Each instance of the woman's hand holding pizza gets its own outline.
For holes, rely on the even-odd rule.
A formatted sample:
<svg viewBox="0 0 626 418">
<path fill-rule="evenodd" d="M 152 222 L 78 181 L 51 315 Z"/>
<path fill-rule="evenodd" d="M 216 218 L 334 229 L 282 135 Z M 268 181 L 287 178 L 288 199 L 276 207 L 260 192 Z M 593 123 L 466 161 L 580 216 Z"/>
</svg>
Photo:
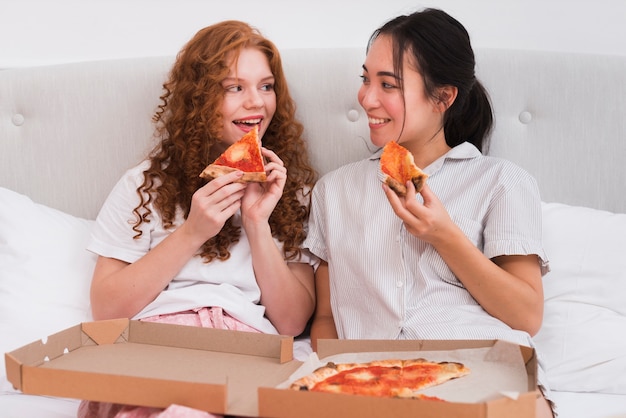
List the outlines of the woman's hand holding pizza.
<svg viewBox="0 0 626 418">
<path fill-rule="evenodd" d="M 265 169 L 268 174 L 266 182 L 258 183 L 248 183 L 242 201 L 242 219 L 245 228 L 245 222 L 250 221 L 255 223 L 262 222 L 267 222 L 276 205 L 282 196 L 287 177 L 287 172 L 283 162 L 274 152 L 265 148 L 261 149 L 262 155 L 269 161 L 265 165 Z"/>
<path fill-rule="evenodd" d="M 413 235 L 429 243 L 434 245 L 439 241 L 449 236 L 449 231 L 456 227 L 442 203 L 432 191 L 426 182 L 420 192 L 423 198 L 423 204 L 416 197 L 416 193 L 414 184 L 410 181 L 406 183 L 407 192 L 404 197 L 399 196 L 387 185 L 383 184 L 384 191 L 396 215 L 403 220 L 408 231 Z"/>
<path fill-rule="evenodd" d="M 192 197 L 190 212 L 185 223 L 180 227 L 190 235 L 197 238 L 199 245 L 218 234 L 228 219 L 235 214 L 241 206 L 241 200 L 244 195 L 247 184 L 238 181 L 243 174 L 241 171 L 235 171 L 212 180 L 196 191 Z"/>
</svg>

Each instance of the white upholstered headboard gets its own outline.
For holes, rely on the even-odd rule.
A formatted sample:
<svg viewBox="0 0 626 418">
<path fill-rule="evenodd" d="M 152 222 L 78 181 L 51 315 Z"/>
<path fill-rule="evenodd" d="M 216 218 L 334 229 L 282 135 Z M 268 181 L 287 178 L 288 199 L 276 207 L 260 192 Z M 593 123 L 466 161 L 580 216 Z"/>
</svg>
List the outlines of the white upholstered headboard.
<svg viewBox="0 0 626 418">
<path fill-rule="evenodd" d="M 533 52 L 499 50 L 495 51 L 481 51 L 477 53 L 478 73 L 489 90 L 495 107 L 496 123 L 490 154 L 513 160 L 537 177 L 543 201 L 585 206 L 626 213 L 626 168 L 626 56 L 606 56 L 565 53 Z"/>
<path fill-rule="evenodd" d="M 152 115 L 159 101 L 162 83 L 174 57 L 155 57 L 68 64 L 0 71 L 0 186 L 26 194 L 36 201 L 85 218 L 94 218 L 107 194 L 124 169 L 137 162 L 152 146 Z M 585 206 L 626 213 L 626 171 L 623 167 L 626 148 L 626 57 L 504 50 L 478 50 L 478 75 L 491 94 L 496 114 L 496 127 L 492 137 L 491 154 L 508 158 L 523 166 L 538 179 L 543 201 Z M 283 59 L 292 94 L 297 102 L 300 119 L 304 123 L 313 161 L 320 174 L 373 152 L 368 140 L 368 127 L 356 97 L 365 49 L 289 49 L 283 51 Z"/>
</svg>

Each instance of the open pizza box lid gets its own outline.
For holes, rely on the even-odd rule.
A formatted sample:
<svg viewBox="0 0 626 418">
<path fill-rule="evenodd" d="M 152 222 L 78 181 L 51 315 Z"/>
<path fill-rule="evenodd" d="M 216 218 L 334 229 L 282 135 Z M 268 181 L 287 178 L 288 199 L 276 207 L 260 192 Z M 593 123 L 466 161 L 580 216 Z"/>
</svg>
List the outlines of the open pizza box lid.
<svg viewBox="0 0 626 418">
<path fill-rule="evenodd" d="M 293 360 L 293 337 L 191 327 L 120 319 L 83 323 L 50 336 L 44 341 L 37 341 L 5 354 L 7 377 L 14 387 L 24 393 L 157 407 L 166 407 L 172 404 L 184 405 L 214 413 L 242 416 L 258 416 L 257 385 L 273 386 L 286 379 L 301 363 Z"/>
<path fill-rule="evenodd" d="M 458 340 L 450 341 L 428 340 L 319 340 L 318 351 L 286 380 L 276 387 L 259 387 L 259 414 L 264 417 L 361 417 L 424 417 L 511 418 L 534 417 L 538 392 L 536 381 L 537 367 L 534 349 L 502 341 L 490 340 Z M 289 383 L 329 361 L 342 362 L 364 362 L 386 358 L 423 358 L 434 361 L 450 361 L 461 362 L 470 368 L 471 374 L 433 388 L 424 389 L 421 393 L 442 398 L 447 401 L 384 398 L 303 391 L 288 390 Z"/>
</svg>

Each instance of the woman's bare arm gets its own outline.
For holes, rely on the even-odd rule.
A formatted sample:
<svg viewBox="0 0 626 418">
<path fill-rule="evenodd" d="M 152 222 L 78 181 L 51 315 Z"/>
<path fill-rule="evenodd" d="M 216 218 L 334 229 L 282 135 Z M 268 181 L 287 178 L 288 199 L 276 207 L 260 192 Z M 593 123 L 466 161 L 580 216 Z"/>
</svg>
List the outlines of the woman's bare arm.
<svg viewBox="0 0 626 418">
<path fill-rule="evenodd" d="M 328 264 L 324 261 L 318 268 L 315 275 L 316 306 L 313 320 L 311 328 L 311 339 L 313 350 L 317 351 L 317 339 L 336 339 L 338 336 L 331 308 Z"/>
</svg>

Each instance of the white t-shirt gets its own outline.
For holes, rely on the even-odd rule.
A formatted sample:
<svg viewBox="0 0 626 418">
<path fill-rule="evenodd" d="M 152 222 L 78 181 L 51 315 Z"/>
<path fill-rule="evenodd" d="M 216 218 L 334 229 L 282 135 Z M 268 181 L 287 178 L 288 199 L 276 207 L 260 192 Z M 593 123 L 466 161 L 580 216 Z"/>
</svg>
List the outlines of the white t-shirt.
<svg viewBox="0 0 626 418">
<path fill-rule="evenodd" d="M 486 312 L 468 292 L 432 246 L 409 233 L 400 218 L 395 215 L 382 190 L 379 152 L 370 158 L 344 166 L 324 176 L 314 187 L 308 238 L 303 245 L 329 264 L 331 304 L 339 337 L 354 339 L 501 339 L 532 347 L 532 340 L 526 332 L 515 330 Z M 444 205 L 454 221 L 477 247 L 489 258 L 507 254 L 537 254 L 541 259 L 544 274 L 548 267 L 542 244 L 542 228 L 540 199 L 536 182 L 527 172 L 507 161 L 482 155 L 472 144 L 462 143 L 423 170 L 429 175 L 428 184 Z"/>
<path fill-rule="evenodd" d="M 230 315 L 262 332 L 276 334 L 277 330 L 265 316 L 265 307 L 260 304 L 261 293 L 254 274 L 249 243 L 243 228 L 241 228 L 241 239 L 230 247 L 230 259 L 224 261 L 216 260 L 207 263 L 199 256 L 194 256 L 181 270 L 160 295 L 132 319 L 138 319 L 159 314 L 165 314 L 207 307 L 219 306 Z M 114 187 L 99 213 L 87 249 L 99 255 L 118 259 L 130 263 L 135 262 L 157 245 L 171 233 L 173 229 L 165 230 L 157 211 L 152 204 L 148 205 L 152 212 L 149 223 L 141 223 L 142 237 L 133 240 L 135 233 L 131 226 L 136 222 L 132 210 L 138 205 L 139 199 L 136 190 L 143 180 L 143 172 L 148 166 L 146 161 L 126 172 Z M 297 262 L 308 263 L 315 266 L 319 259 L 304 250 L 303 255 Z M 240 212 L 234 216 L 234 223 L 240 225 Z M 179 214 L 174 224 L 179 226 L 184 218 Z M 275 239 L 276 244 L 282 251 L 282 243 Z"/>
</svg>

